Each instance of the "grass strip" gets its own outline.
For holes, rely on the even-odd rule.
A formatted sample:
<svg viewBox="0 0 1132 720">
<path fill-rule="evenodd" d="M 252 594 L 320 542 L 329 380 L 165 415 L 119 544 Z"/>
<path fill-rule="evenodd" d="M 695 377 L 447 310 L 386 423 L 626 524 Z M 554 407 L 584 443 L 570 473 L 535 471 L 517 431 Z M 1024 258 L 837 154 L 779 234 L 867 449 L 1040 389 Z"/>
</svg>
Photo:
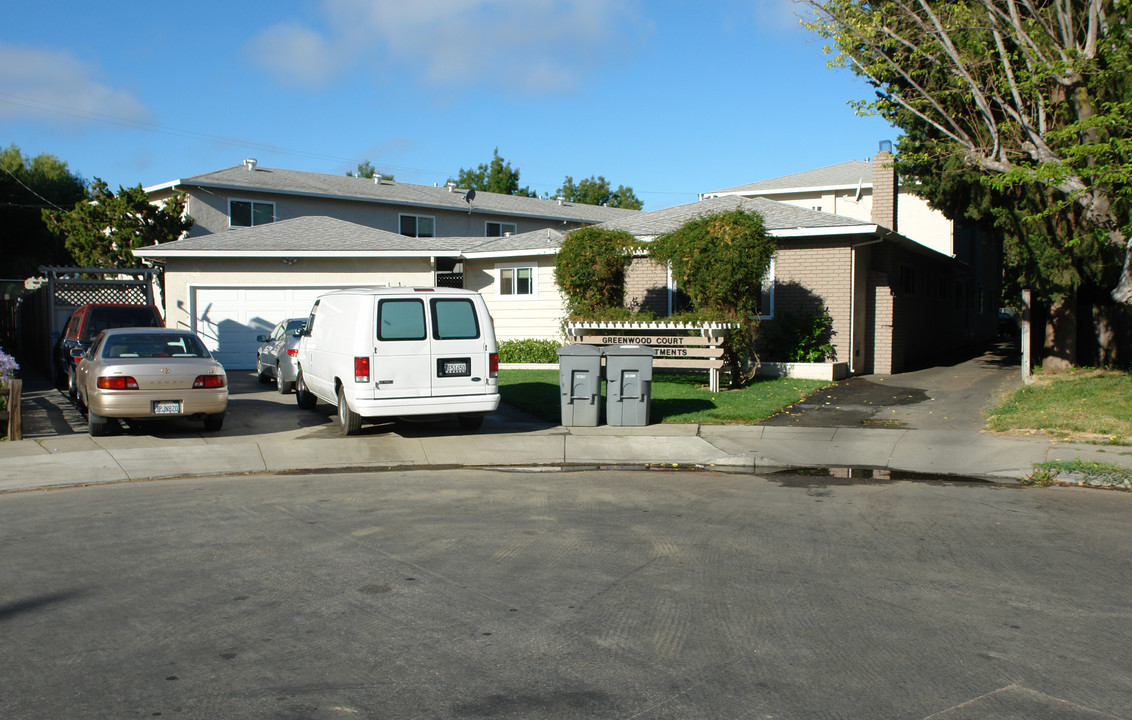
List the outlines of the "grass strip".
<svg viewBox="0 0 1132 720">
<path fill-rule="evenodd" d="M 765 419 L 802 400 L 830 383 L 824 381 L 793 378 L 759 378 L 744 388 L 713 393 L 708 390 L 708 377 L 706 373 L 655 373 L 651 388 L 650 422 L 714 424 L 753 424 Z M 558 370 L 501 370 L 499 376 L 500 393 L 504 402 L 550 422 L 561 422 L 561 404 Z"/>
</svg>

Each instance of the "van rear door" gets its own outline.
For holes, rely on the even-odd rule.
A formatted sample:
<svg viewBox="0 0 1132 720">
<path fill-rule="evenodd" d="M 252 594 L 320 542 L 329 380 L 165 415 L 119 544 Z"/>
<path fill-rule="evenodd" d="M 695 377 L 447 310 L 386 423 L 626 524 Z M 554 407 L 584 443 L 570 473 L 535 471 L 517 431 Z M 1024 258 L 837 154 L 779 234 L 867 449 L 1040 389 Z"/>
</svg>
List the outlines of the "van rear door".
<svg viewBox="0 0 1132 720">
<path fill-rule="evenodd" d="M 432 332 L 432 353 L 430 359 L 432 374 L 432 395 L 437 396 L 451 396 L 489 393 L 487 379 L 489 375 L 487 338 L 488 328 L 483 327 L 476 305 L 470 297 L 430 297 L 429 304 Z"/>
<path fill-rule="evenodd" d="M 420 298 L 379 298 L 377 302 L 375 351 L 372 357 L 370 371 L 374 399 L 424 397 L 430 396 L 431 384 L 430 340 L 427 328 L 425 301 Z"/>
</svg>

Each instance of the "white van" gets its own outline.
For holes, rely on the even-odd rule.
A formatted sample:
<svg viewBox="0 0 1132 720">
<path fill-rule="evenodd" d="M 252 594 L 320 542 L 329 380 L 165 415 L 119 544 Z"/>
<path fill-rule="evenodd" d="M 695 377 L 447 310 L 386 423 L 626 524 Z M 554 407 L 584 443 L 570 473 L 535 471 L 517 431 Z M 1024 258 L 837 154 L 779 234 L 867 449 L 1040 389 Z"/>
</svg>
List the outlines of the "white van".
<svg viewBox="0 0 1132 720">
<path fill-rule="evenodd" d="M 353 436 L 366 419 L 455 414 L 464 429 L 477 429 L 485 416 L 498 408 L 498 351 L 492 319 L 480 294 L 469 290 L 425 287 L 407 288 L 353 288 L 329 293 L 317 298 L 298 343 L 296 397 L 299 407 L 311 410 L 319 399 L 336 406 L 341 433 Z"/>
</svg>

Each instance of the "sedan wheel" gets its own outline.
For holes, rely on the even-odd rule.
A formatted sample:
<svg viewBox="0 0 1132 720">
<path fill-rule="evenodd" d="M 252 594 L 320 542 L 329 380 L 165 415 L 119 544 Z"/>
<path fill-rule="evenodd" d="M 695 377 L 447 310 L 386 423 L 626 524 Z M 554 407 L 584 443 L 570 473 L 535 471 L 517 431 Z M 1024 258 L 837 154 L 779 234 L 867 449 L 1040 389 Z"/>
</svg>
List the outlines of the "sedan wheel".
<svg viewBox="0 0 1132 720">
<path fill-rule="evenodd" d="M 277 385 L 277 389 L 280 394 L 286 394 L 292 391 L 294 387 L 294 381 L 286 381 L 282 379 L 281 369 L 277 363 L 275 370 L 275 374 Z"/>
<path fill-rule="evenodd" d="M 221 430 L 225 417 L 225 413 L 219 413 L 207 415 L 204 420 L 204 430 L 211 432 L 215 432 Z"/>
<path fill-rule="evenodd" d="M 94 437 L 105 436 L 109 431 L 109 427 L 110 419 L 97 414 L 92 410 L 88 410 L 88 424 L 89 436 Z"/>
<path fill-rule="evenodd" d="M 266 384 L 271 382 L 272 378 L 260 361 L 260 359 L 257 355 L 257 370 L 259 383 Z"/>
</svg>

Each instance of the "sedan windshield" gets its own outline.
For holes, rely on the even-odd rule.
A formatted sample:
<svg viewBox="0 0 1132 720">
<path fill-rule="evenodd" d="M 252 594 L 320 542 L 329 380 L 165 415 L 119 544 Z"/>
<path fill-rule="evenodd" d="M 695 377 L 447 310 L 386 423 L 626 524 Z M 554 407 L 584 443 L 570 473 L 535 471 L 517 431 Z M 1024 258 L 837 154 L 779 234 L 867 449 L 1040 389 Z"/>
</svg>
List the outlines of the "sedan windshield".
<svg viewBox="0 0 1132 720">
<path fill-rule="evenodd" d="M 209 357 L 208 352 L 201 341 L 193 334 L 127 333 L 108 337 L 103 347 L 102 358 L 169 358 L 202 358 Z"/>
</svg>

